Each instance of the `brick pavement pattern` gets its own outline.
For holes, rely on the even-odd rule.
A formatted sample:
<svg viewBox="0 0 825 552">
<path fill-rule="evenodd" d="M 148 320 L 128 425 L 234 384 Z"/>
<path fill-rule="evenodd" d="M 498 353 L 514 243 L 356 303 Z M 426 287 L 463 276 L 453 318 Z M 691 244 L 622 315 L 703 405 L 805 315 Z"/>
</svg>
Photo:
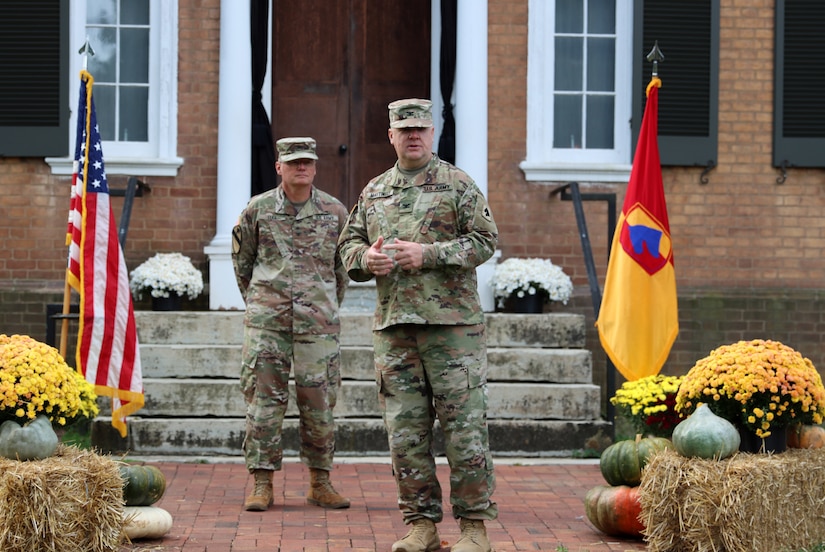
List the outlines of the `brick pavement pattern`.
<svg viewBox="0 0 825 552">
<path fill-rule="evenodd" d="M 174 520 L 170 534 L 159 540 L 138 540 L 122 547 L 120 552 L 367 552 L 390 551 L 391 544 L 407 532 L 396 504 L 395 486 L 389 463 L 337 463 L 331 475 L 337 489 L 353 501 L 351 509 L 327 510 L 305 504 L 309 478 L 305 466 L 296 462 L 287 462 L 274 478 L 275 503 L 266 512 L 245 512 L 242 507 L 245 495 L 251 490 L 251 479 L 241 463 L 184 463 L 146 461 L 162 470 L 167 479 L 167 488 L 161 500 L 155 505 L 168 511 Z M 536 551 L 601 552 L 629 552 L 647 550 L 643 540 L 626 540 L 608 536 L 595 529 L 585 517 L 583 499 L 588 489 L 604 483 L 597 462 L 588 461 L 539 463 L 535 465 L 496 464 L 497 488 L 494 497 L 499 506 L 499 518 L 486 524 L 491 543 L 497 552 Z M 445 503 L 445 520 L 438 525 L 444 552 L 460 535 L 457 521 L 447 515 L 449 505 Z M 446 494 L 449 488 L 449 471 L 447 465 L 439 464 L 438 475 Z"/>
</svg>

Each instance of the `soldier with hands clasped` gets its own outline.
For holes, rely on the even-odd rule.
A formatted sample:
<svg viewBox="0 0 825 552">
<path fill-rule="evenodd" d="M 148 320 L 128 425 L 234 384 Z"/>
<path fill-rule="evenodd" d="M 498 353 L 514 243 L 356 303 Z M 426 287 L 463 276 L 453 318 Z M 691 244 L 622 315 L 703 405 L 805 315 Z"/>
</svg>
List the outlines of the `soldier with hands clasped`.
<svg viewBox="0 0 825 552">
<path fill-rule="evenodd" d="M 347 508 L 351 503 L 335 491 L 330 481 L 335 445 L 334 407 L 340 385 L 339 306 L 343 299 L 348 279 L 336 251 L 337 239 L 348 212 L 341 202 L 313 185 L 316 172 L 316 142 L 310 137 L 278 139 L 276 170 L 281 177 L 280 186 L 251 198 L 233 231 L 232 259 L 239 288 L 246 304 L 240 385 L 247 407 L 245 436 L 243 446 L 246 466 L 254 478 L 254 488 L 244 504 L 246 510 L 263 511 L 273 504 L 272 473 L 282 468 L 282 428 L 288 400 L 288 387 L 291 369 L 294 377 L 299 415 L 300 458 L 309 469 L 310 481 L 307 503 L 327 508 Z"/>
</svg>

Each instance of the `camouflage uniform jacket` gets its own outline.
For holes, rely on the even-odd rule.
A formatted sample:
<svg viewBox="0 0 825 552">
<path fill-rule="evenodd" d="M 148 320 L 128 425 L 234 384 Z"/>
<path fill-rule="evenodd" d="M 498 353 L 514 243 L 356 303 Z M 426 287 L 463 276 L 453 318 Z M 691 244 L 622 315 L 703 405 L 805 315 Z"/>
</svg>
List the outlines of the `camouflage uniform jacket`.
<svg viewBox="0 0 825 552">
<path fill-rule="evenodd" d="M 476 268 L 492 256 L 497 244 L 497 229 L 486 200 L 471 178 L 463 171 L 434 155 L 427 168 L 410 181 L 395 166 L 367 183 L 350 215 L 339 239 L 339 252 L 350 277 L 353 281 L 366 281 L 374 276 L 366 269 L 366 251 L 380 236 L 423 244 L 423 265 L 420 270 L 404 271 L 396 266 L 389 275 L 377 278 L 378 303 L 375 314 L 373 329 L 380 330 L 396 324 L 427 324 L 466 325 L 482 323 L 483 317 L 477 287 Z"/>
<path fill-rule="evenodd" d="M 347 215 L 347 210 L 339 200 L 313 186 L 311 196 L 296 215 L 294 206 L 288 200 L 281 185 L 275 189 L 253 197 L 242 213 L 233 231 L 233 265 L 238 285 L 246 304 L 245 326 L 303 334 L 327 334 L 340 332 L 338 308 L 343 299 L 348 279 L 336 250 L 337 239 Z"/>
</svg>

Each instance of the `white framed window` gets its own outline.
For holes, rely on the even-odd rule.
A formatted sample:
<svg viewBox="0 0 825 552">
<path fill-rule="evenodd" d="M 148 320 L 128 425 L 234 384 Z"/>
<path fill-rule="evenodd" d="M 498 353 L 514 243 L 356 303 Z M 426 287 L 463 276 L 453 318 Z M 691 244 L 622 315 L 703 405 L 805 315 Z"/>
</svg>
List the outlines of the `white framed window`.
<svg viewBox="0 0 825 552">
<path fill-rule="evenodd" d="M 520 165 L 527 179 L 533 181 L 626 182 L 629 177 L 631 162 L 631 142 L 633 10 L 632 0 L 530 0 L 528 33 L 527 134 L 527 157 Z"/>
<path fill-rule="evenodd" d="M 175 176 L 183 161 L 177 154 L 177 100 L 178 0 L 72 0 L 70 12 L 70 78 L 69 82 L 71 114 L 70 129 L 70 150 L 65 158 L 46 158 L 54 174 L 71 174 L 76 128 L 76 115 L 83 56 L 78 53 L 88 38 L 95 55 L 87 58 L 87 69 L 94 79 L 93 97 L 101 131 L 107 173 L 149 176 Z"/>
</svg>

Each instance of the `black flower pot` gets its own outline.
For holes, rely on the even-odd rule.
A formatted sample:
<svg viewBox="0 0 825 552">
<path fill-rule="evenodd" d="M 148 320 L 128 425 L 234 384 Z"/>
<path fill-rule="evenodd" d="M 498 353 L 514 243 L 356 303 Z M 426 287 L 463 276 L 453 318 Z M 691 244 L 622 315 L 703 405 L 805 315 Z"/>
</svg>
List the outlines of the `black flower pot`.
<svg viewBox="0 0 825 552">
<path fill-rule="evenodd" d="M 772 429 L 770 435 L 764 439 L 759 437 L 752 431 L 746 428 L 739 427 L 740 439 L 740 451 L 752 453 L 779 453 L 784 452 L 787 448 L 787 427 Z"/>
<path fill-rule="evenodd" d="M 505 302 L 505 312 L 529 314 L 539 314 L 543 313 L 544 303 L 544 298 L 539 294 L 526 294 L 522 297 L 519 297 L 515 294 L 511 294 Z"/>
<path fill-rule="evenodd" d="M 152 311 L 176 311 L 181 310 L 182 300 L 181 296 L 176 294 L 170 294 L 170 297 L 152 297 Z"/>
</svg>

